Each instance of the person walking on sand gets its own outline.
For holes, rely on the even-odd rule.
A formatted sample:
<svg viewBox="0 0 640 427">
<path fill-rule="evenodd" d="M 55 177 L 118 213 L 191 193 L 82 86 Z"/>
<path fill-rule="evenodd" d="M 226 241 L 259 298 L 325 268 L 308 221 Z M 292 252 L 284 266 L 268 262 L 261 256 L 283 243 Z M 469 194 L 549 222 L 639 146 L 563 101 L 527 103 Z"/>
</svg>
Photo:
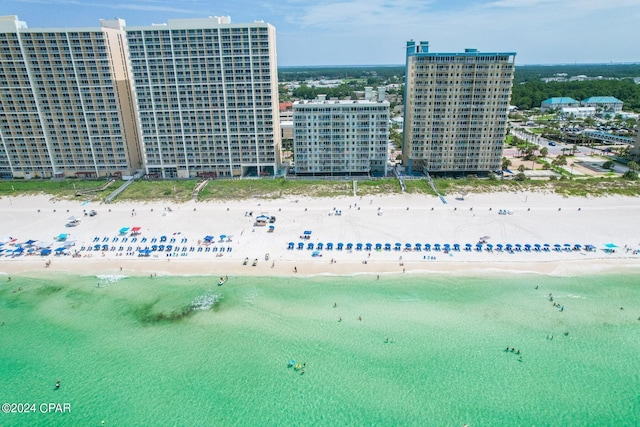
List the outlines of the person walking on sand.
<svg viewBox="0 0 640 427">
<path fill-rule="evenodd" d="M 294 266 L 294 273 L 297 273 L 297 267 Z"/>
</svg>

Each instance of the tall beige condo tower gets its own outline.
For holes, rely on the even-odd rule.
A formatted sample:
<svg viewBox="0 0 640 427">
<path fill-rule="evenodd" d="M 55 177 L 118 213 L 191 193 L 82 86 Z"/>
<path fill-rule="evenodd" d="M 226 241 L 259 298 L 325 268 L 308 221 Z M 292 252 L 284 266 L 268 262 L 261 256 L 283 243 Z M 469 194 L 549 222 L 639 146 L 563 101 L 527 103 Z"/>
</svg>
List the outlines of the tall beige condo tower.
<svg viewBox="0 0 640 427">
<path fill-rule="evenodd" d="M 408 174 L 432 174 L 450 176 L 464 175 L 471 173 L 481 175 L 493 170 L 499 170 L 506 133 L 508 109 L 513 81 L 515 53 L 483 53 L 473 49 L 467 49 L 462 53 L 429 53 L 429 43 L 409 41 L 406 48 L 406 74 L 403 161 Z"/>
<path fill-rule="evenodd" d="M 14 15 L 0 18 L 0 175 L 5 178 L 58 177 L 72 176 L 87 177 L 131 175 L 142 166 L 135 115 L 135 108 L 126 57 L 126 40 L 122 20 L 103 21 L 101 28 L 62 28 L 30 29 Z"/>
<path fill-rule="evenodd" d="M 280 163 L 280 143 L 275 28 L 261 21 L 251 24 L 232 24 L 229 17 L 210 17 L 202 19 L 170 19 L 167 24 L 126 28 L 142 134 L 144 162 L 148 174 L 161 178 L 211 177 L 220 176 L 266 176 L 276 174 Z"/>
</svg>

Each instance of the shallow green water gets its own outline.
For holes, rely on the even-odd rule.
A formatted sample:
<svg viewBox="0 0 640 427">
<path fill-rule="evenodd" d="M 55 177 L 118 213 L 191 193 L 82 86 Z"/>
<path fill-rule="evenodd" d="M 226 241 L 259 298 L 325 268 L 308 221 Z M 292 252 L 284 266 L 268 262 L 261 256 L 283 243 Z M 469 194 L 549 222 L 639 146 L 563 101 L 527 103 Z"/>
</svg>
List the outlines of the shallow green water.
<svg viewBox="0 0 640 427">
<path fill-rule="evenodd" d="M 634 277 L 549 278 L 517 275 L 486 279 L 439 276 L 349 277 L 285 278 L 231 278 L 219 288 L 215 277 L 126 278 L 115 280 L 70 276 L 50 280 L 14 277 L 11 282 L 0 282 L 0 368 L 2 403 L 69 403 L 71 413 L 0 413 L 1 426 L 100 426 L 103 419 L 106 426 L 303 425 L 326 426 L 358 425 L 473 426 L 517 425 L 522 426 L 634 426 L 640 424 L 640 319 L 640 286 Z M 195 299 L 214 295 L 221 297 L 211 310 L 192 312 L 188 309 Z M 290 358 L 306 364 L 303 372 L 286 366 Z M 522 361 L 517 353 L 503 351 L 508 346 L 521 351 Z M 548 293 L 564 310 L 553 306 Z M 60 390 L 53 387 L 60 378 Z"/>
</svg>

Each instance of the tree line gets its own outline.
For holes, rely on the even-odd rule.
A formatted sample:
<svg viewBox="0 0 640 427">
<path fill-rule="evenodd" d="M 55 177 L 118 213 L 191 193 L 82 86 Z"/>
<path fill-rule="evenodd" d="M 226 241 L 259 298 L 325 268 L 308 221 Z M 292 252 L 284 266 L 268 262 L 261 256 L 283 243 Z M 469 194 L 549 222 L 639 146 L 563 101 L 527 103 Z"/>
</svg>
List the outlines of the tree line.
<svg viewBox="0 0 640 427">
<path fill-rule="evenodd" d="M 623 79 L 619 80 L 598 80 L 563 82 L 546 82 L 535 80 L 513 85 L 511 104 L 522 110 L 540 107 L 541 102 L 551 97 L 570 97 L 578 101 L 594 96 L 612 96 L 624 102 L 624 110 L 629 111 L 640 111 L 640 86 L 630 79 Z"/>
</svg>

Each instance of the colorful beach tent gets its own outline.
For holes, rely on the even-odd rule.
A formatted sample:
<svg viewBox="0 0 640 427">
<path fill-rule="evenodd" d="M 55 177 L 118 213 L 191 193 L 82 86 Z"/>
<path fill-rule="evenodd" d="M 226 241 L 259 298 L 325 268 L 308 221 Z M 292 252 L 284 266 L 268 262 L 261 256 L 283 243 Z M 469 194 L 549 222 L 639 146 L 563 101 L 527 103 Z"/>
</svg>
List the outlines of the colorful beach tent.
<svg viewBox="0 0 640 427">
<path fill-rule="evenodd" d="M 124 234 L 128 232 L 130 228 L 128 227 L 123 227 L 119 230 L 120 234 Z"/>
<path fill-rule="evenodd" d="M 134 235 L 139 234 L 141 231 L 141 227 L 137 226 L 131 229 L 131 234 Z"/>
<path fill-rule="evenodd" d="M 63 233 L 62 233 L 57 236 L 57 240 L 62 241 L 66 240 L 68 235 Z"/>
</svg>

